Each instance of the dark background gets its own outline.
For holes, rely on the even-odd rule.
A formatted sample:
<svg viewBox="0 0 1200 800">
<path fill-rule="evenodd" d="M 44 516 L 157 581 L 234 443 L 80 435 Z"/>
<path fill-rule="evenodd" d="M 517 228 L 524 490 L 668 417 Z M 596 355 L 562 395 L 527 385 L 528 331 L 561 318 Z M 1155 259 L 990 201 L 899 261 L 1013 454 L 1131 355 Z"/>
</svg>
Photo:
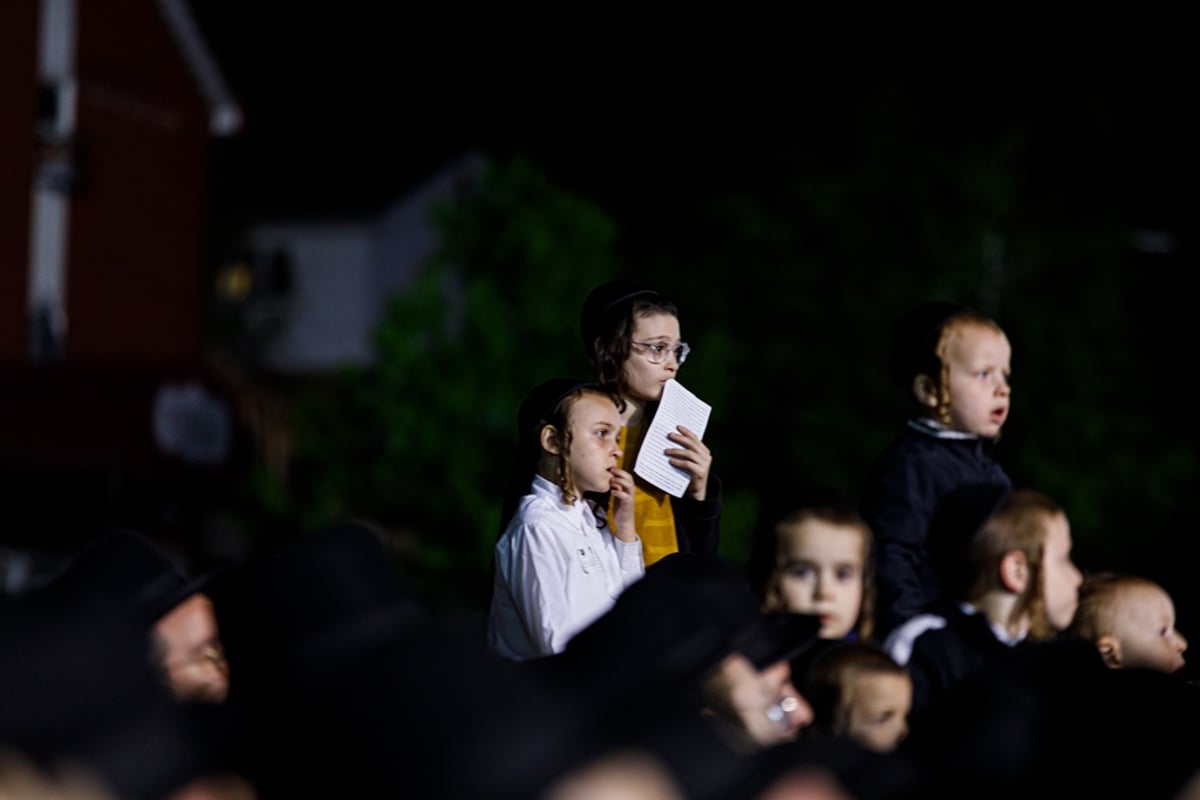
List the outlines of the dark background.
<svg viewBox="0 0 1200 800">
<path fill-rule="evenodd" d="M 252 385 L 278 399 L 297 436 L 289 484 L 272 483 L 256 465 L 191 493 L 192 503 L 228 502 L 237 532 L 289 536 L 346 513 L 371 518 L 393 533 L 411 574 L 448 603 L 474 610 L 487 594 L 486 567 L 517 401 L 529 385 L 553 372 L 584 369 L 577 339 L 577 312 L 589 287 L 615 274 L 634 277 L 674 296 L 695 355 L 680 377 L 715 409 L 707 438 L 727 492 L 722 552 L 742 559 L 762 493 L 808 478 L 857 492 L 871 458 L 898 432 L 907 408 L 883 375 L 887 325 L 911 301 L 950 296 L 996 317 L 1014 342 L 1014 410 L 997 453 L 1016 483 L 1044 490 L 1068 509 L 1081 566 L 1145 572 L 1172 590 L 1185 633 L 1200 604 L 1191 576 L 1197 550 L 1194 314 L 1196 137 L 1193 99 L 1196 73 L 1187 24 L 1151 10 L 1105 14 L 986 9 L 915 16 L 862 10 L 753 16 L 728 12 L 657 18 L 607 8 L 504 18 L 461 9 L 422 13 L 380 5 L 246 3 L 212 0 L 191 6 L 246 121 L 238 135 L 210 142 L 208 264 L 214 271 L 240 250 L 249 227 L 267 222 L 369 218 L 465 153 L 480 152 L 496 167 L 484 188 L 438 218 L 444 245 L 430 267 L 458 269 L 466 322 L 457 335 L 439 338 L 448 300 L 426 286 L 399 300 L 380 328 L 377 366 L 307 381 L 242 364 Z"/>
</svg>

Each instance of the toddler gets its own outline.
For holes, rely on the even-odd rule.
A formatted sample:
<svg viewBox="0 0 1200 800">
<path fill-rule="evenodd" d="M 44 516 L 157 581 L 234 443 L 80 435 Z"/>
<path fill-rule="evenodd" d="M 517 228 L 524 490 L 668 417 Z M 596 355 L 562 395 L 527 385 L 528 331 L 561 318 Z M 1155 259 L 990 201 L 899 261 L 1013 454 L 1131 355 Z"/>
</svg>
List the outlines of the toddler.
<svg viewBox="0 0 1200 800">
<path fill-rule="evenodd" d="M 992 455 L 992 448 L 1009 416 L 1011 346 L 1001 327 L 991 319 L 956 303 L 929 301 L 914 306 L 894 324 L 891 334 L 890 370 L 911 400 L 914 413 L 902 435 L 874 462 L 863 492 L 862 513 L 877 540 L 878 624 L 885 633 L 909 618 L 930 608 L 939 597 L 939 584 L 928 562 L 926 544 L 930 525 L 941 501 L 958 486 L 984 484 L 1011 489 L 1011 481 Z"/>
<path fill-rule="evenodd" d="M 1071 633 L 1094 643 L 1098 649 L 1106 665 L 1112 668 L 1143 668 L 1165 673 L 1175 673 L 1183 668 L 1187 641 L 1175 628 L 1175 610 L 1170 596 L 1161 586 L 1145 578 L 1104 572 L 1090 575 L 1085 578 L 1079 590 L 1079 606 L 1070 629 Z"/>
</svg>

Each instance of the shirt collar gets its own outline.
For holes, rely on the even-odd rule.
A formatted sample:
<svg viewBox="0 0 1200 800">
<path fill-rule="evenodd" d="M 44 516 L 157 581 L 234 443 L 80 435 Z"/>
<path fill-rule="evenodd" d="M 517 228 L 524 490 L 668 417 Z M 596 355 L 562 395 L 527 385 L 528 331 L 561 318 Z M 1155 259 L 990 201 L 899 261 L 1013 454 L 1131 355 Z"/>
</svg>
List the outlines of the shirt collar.
<svg viewBox="0 0 1200 800">
<path fill-rule="evenodd" d="M 563 513 L 576 516 L 585 522 L 590 521 L 594 523 L 597 515 L 591 504 L 587 500 L 581 499 L 572 504 L 564 503 L 561 487 L 542 476 L 535 474 L 532 485 L 532 493 L 552 501 Z"/>
<path fill-rule="evenodd" d="M 976 440 L 982 438 L 976 434 L 954 430 L 936 420 L 925 417 L 920 417 L 908 420 L 907 425 L 914 430 L 940 439 L 963 440 Z"/>
<path fill-rule="evenodd" d="M 1005 626 L 993 623 L 989 620 L 985 620 L 994 636 L 1001 642 L 1011 647 L 1021 643 L 1028 636 L 1028 624 L 1016 634 L 1010 633 Z M 967 616 L 973 616 L 981 613 L 978 609 L 969 603 L 964 602 L 959 605 L 960 610 Z"/>
</svg>

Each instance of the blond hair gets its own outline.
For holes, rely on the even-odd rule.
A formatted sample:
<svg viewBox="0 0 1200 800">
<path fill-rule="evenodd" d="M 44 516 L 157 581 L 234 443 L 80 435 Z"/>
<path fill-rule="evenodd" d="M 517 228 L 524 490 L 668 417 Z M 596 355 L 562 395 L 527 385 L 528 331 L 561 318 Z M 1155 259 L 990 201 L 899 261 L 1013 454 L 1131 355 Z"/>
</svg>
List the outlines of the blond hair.
<svg viewBox="0 0 1200 800">
<path fill-rule="evenodd" d="M 1138 576 L 1108 572 L 1098 572 L 1085 577 L 1079 589 L 1079 604 L 1069 630 L 1072 635 L 1094 642 L 1103 636 L 1114 634 L 1116 613 L 1121 599 L 1130 589 L 1142 587 L 1164 591 L 1156 582 Z"/>
<path fill-rule="evenodd" d="M 943 323 L 935 349 L 935 353 L 940 365 L 936 388 L 937 394 L 937 405 L 935 411 L 938 420 L 945 425 L 951 425 L 950 408 L 950 367 L 947 357 L 949 344 L 953 337 L 965 329 L 971 327 L 982 327 L 1003 335 L 1003 329 L 992 319 L 975 311 L 967 309 L 953 314 Z"/>
<path fill-rule="evenodd" d="M 1013 625 L 1027 616 L 1030 624 L 1029 633 L 1031 639 L 1044 639 L 1055 632 L 1046 614 L 1042 582 L 1047 522 L 1057 516 L 1065 516 L 1063 509 L 1046 495 L 1030 490 L 1016 490 L 1005 499 L 973 538 L 968 549 L 968 567 L 973 579 L 966 598 L 970 602 L 978 601 L 984 594 L 996 588 L 1000 565 L 1007 554 L 1016 551 L 1024 555 L 1028 570 L 1028 580 L 1015 605 L 1008 623 Z"/>
</svg>

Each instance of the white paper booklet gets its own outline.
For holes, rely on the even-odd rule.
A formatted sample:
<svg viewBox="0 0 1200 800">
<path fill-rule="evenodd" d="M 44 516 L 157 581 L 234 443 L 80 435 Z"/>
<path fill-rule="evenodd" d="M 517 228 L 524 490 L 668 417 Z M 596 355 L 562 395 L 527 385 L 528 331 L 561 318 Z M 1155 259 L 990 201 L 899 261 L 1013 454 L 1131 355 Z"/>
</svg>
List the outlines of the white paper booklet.
<svg viewBox="0 0 1200 800">
<path fill-rule="evenodd" d="M 683 425 L 702 439 L 705 431 L 711 407 L 673 379 L 666 382 L 658 408 L 641 444 L 634 468 L 635 474 L 674 497 L 682 497 L 692 479 L 689 473 L 672 465 L 664 452 L 668 448 L 678 448 L 678 444 L 667 438 L 668 433 L 676 432 L 679 425 Z"/>
</svg>

